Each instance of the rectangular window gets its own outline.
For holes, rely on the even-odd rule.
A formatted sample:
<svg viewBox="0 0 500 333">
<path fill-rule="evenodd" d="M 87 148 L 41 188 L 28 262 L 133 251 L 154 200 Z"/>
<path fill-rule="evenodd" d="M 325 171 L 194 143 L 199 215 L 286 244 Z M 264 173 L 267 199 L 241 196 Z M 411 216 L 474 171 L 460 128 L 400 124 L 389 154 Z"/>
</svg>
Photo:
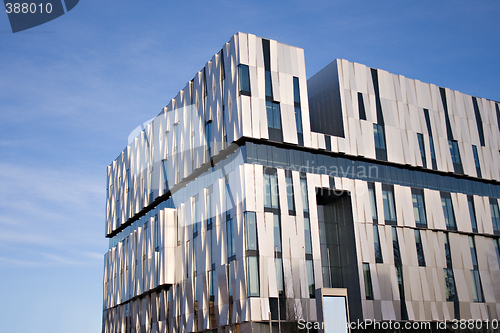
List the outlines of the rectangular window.
<svg viewBox="0 0 500 333">
<path fill-rule="evenodd" d="M 297 77 L 293 77 L 294 95 L 294 100 L 295 116 L 297 133 L 299 134 L 299 141 L 301 141 L 300 138 L 303 141 L 303 136 L 302 138 L 300 137 L 303 132 L 302 123 L 301 104 L 300 97 L 299 80 Z M 303 144 L 303 142 L 302 142 L 298 142 L 300 143 L 298 144 Z"/>
<path fill-rule="evenodd" d="M 496 252 L 497 259 L 499 267 L 500 269 L 500 242 L 498 238 L 493 240 L 494 242 L 494 244 Z"/>
<path fill-rule="evenodd" d="M 281 125 L 281 117 L 280 104 L 276 102 L 266 101 L 266 109 L 268 125 L 269 136 L 269 140 L 279 142 L 283 140 L 282 136 Z"/>
<path fill-rule="evenodd" d="M 225 190 L 226 208 L 226 220 L 229 220 L 230 218 L 231 208 L 233 207 L 232 202 L 232 198 L 229 183 L 229 179 L 227 175 L 225 178 Z"/>
<path fill-rule="evenodd" d="M 474 302 L 484 302 L 484 298 L 480 276 L 480 274 L 478 270 L 471 270 L 471 278 L 472 286 L 473 298 Z"/>
<path fill-rule="evenodd" d="M 462 166 L 460 154 L 458 146 L 458 142 L 453 140 L 449 140 L 449 147 L 454 168 L 454 172 L 458 174 L 463 174 L 463 168 Z"/>
<path fill-rule="evenodd" d="M 281 252 L 281 233 L 280 218 L 278 214 L 274 214 L 273 216 L 274 234 L 274 251 L 277 252 Z"/>
<path fill-rule="evenodd" d="M 427 166 L 425 150 L 424 139 L 423 134 L 419 133 L 417 133 L 418 143 L 419 143 L 420 153 L 424 169 L 425 168 L 428 167 Z"/>
<path fill-rule="evenodd" d="M 287 200 L 289 215 L 295 215 L 295 209 L 294 198 L 293 185 L 292 174 L 290 170 L 285 170 L 286 189 L 287 191 Z"/>
<path fill-rule="evenodd" d="M 155 232 L 155 252 L 158 252 L 160 248 L 160 226 L 158 218 L 158 214 L 156 214 L 154 218 Z"/>
<path fill-rule="evenodd" d="M 478 153 L 477 148 L 477 146 L 473 145 L 472 144 L 473 152 L 473 153 L 475 164 L 477 176 L 478 178 L 482 178 L 481 170 L 480 165 Z"/>
<path fill-rule="evenodd" d="M 195 195 L 192 202 L 192 217 L 193 233 L 193 237 L 197 237 L 199 233 L 199 196 Z"/>
<path fill-rule="evenodd" d="M 264 208 L 279 209 L 278 190 L 278 185 L 277 178 L 276 174 L 264 174 Z"/>
<path fill-rule="evenodd" d="M 469 212 L 471 223 L 472 230 L 475 234 L 476 233 L 478 232 L 476 219 L 475 208 L 474 204 L 473 197 L 472 195 L 468 195 L 467 198 L 468 202 Z"/>
<path fill-rule="evenodd" d="M 382 184 L 382 195 L 384 207 L 384 216 L 386 224 L 392 225 L 396 225 L 397 223 L 395 208 L 394 197 L 394 189 L 393 185 Z"/>
<path fill-rule="evenodd" d="M 248 297 L 260 297 L 259 276 L 259 272 L 258 257 L 250 256 L 246 257 L 247 267 Z"/>
<path fill-rule="evenodd" d="M 419 266 L 424 267 L 426 266 L 425 258 L 424 254 L 422 241 L 421 238 L 421 233 L 419 229 L 415 229 L 414 232 L 415 235 L 416 249 L 418 261 Z"/>
<path fill-rule="evenodd" d="M 469 236 L 468 238 L 469 240 L 469 244 L 471 255 L 472 262 L 473 266 L 473 269 L 478 270 L 478 263 L 476 250 L 474 237 L 473 236 Z"/>
<path fill-rule="evenodd" d="M 375 259 L 376 263 L 383 263 L 383 259 L 382 254 L 380 240 L 379 234 L 378 225 L 373 225 L 374 245 L 375 255 Z"/>
<path fill-rule="evenodd" d="M 432 136 L 432 130 L 430 120 L 429 111 L 426 109 L 424 109 L 424 115 L 426 122 L 429 138 L 431 157 L 432 168 L 433 170 L 437 170 L 437 165 L 435 153 L 433 137 Z"/>
<path fill-rule="evenodd" d="M 302 202 L 303 206 L 303 210 L 304 212 L 308 212 L 309 211 L 308 206 L 308 200 L 307 185 L 307 181 L 305 177 L 305 174 L 301 174 L 300 184 L 301 190 Z"/>
<path fill-rule="evenodd" d="M 238 67 L 239 87 L 239 91 L 240 95 L 242 95 L 251 96 L 250 87 L 249 68 L 247 65 L 241 64 Z"/>
<path fill-rule="evenodd" d="M 425 210 L 424 193 L 422 189 L 418 189 L 412 188 L 412 195 L 414 215 L 416 223 L 417 228 L 427 228 L 426 214 Z"/>
<path fill-rule="evenodd" d="M 373 300 L 373 292 L 371 276 L 369 263 L 363 263 L 363 271 L 364 277 L 365 291 L 366 299 L 369 300 Z"/>
<path fill-rule="evenodd" d="M 310 298 L 315 298 L 315 284 L 314 277 L 313 260 L 306 260 L 306 266 L 308 283 L 309 295 Z"/>
<path fill-rule="evenodd" d="M 305 247 L 305 252 L 306 256 L 311 255 L 312 255 L 311 233 L 310 226 L 310 221 L 308 217 L 304 218 L 304 227 Z"/>
<path fill-rule="evenodd" d="M 266 70 L 265 73 L 265 93 L 267 98 L 271 100 L 273 99 L 272 87 L 271 72 Z"/>
<path fill-rule="evenodd" d="M 492 219 L 493 230 L 496 235 L 500 234 L 500 218 L 498 202 L 496 198 L 490 198 L 490 208 Z"/>
<path fill-rule="evenodd" d="M 385 136 L 384 129 L 383 125 L 377 124 L 373 124 L 374 132 L 374 136 L 376 153 L 376 157 L 377 159 L 386 161 L 387 160 L 387 156 L 385 140 Z"/>
<path fill-rule="evenodd" d="M 245 212 L 245 221 L 246 245 L 246 249 L 247 251 L 252 250 L 257 251 L 258 249 L 257 244 L 256 217 L 256 213 L 254 212 Z"/>
<path fill-rule="evenodd" d="M 485 144 L 484 133 L 482 120 L 477 101 L 476 97 L 472 97 L 477 127 L 480 140 L 480 143 L 484 148 Z"/>
<path fill-rule="evenodd" d="M 212 211 L 212 199 L 213 191 L 213 187 L 212 185 L 207 188 L 206 193 L 205 202 L 206 214 L 207 226 L 207 230 L 209 229 L 209 225 L 211 229 L 212 221 L 212 216 L 213 218 Z"/>
<path fill-rule="evenodd" d="M 451 301 L 455 301 L 456 297 L 456 293 L 455 282 L 453 272 L 453 270 L 449 268 L 444 268 L 445 288 L 446 300 L 450 302 Z"/>
<path fill-rule="evenodd" d="M 372 215 L 372 219 L 374 224 L 377 224 L 378 222 L 377 212 L 376 203 L 375 186 L 373 182 L 368 182 L 368 188 L 370 203 Z"/>
<path fill-rule="evenodd" d="M 454 213 L 452 201 L 451 196 L 449 192 L 441 192 L 441 198 L 442 206 L 444 214 L 447 230 L 456 230 L 455 216 Z"/>
<path fill-rule="evenodd" d="M 227 238 L 227 248 L 228 262 L 234 260 L 236 255 L 235 251 L 235 247 L 233 229 L 233 221 L 234 220 L 230 219 L 226 222 Z"/>
<path fill-rule="evenodd" d="M 282 258 L 275 258 L 275 265 L 277 284 L 278 293 L 280 296 L 284 295 L 284 286 L 283 273 Z"/>
<path fill-rule="evenodd" d="M 207 160 L 210 159 L 211 153 L 211 132 L 212 122 L 210 121 L 205 124 L 205 139 L 207 151 L 208 157 L 207 155 Z"/>
<path fill-rule="evenodd" d="M 497 121 L 497 125 L 500 131 L 500 110 L 499 105 L 497 102 L 495 105 L 496 109 Z"/>
<path fill-rule="evenodd" d="M 363 97 L 362 93 L 358 92 L 358 104 L 359 114 L 359 118 L 363 120 L 366 120 L 366 113 L 364 104 Z"/>
</svg>

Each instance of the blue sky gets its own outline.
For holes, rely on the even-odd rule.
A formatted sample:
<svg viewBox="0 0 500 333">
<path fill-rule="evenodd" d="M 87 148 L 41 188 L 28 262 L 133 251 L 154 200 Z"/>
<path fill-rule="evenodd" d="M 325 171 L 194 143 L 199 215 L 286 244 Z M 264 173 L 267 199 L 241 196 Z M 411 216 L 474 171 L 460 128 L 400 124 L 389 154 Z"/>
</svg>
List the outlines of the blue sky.
<svg viewBox="0 0 500 333">
<path fill-rule="evenodd" d="M 116 0 L 98 1 L 82 0 L 72 11 L 55 20 L 24 32 L 12 34 L 6 14 L 0 17 L 0 333 L 33 332 L 99 332 L 101 327 L 103 255 L 107 249 L 104 227 L 106 168 L 127 144 L 128 135 L 134 128 L 157 114 L 237 30 L 305 48 L 306 69 L 308 78 L 336 58 L 341 58 L 477 96 L 500 101 L 500 48 L 499 1 L 379 1 L 357 0 L 333 1 L 225 1 Z"/>
</svg>

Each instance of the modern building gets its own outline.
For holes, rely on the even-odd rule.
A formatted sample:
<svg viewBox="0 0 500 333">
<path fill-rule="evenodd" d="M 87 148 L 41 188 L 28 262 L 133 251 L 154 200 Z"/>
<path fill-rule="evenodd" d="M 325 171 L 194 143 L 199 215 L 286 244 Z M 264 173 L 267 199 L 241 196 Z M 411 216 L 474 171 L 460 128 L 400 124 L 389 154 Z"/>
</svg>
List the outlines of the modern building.
<svg viewBox="0 0 500 333">
<path fill-rule="evenodd" d="M 269 323 L 286 333 L 297 329 L 298 322 L 319 322 L 367 320 L 409 322 L 465 319 L 497 321 L 500 317 L 500 215 L 500 103 L 338 59 L 307 80 L 303 49 L 238 32 L 224 46 L 108 167 L 108 186 L 105 234 L 111 244 L 105 256 L 103 332 L 269 332 Z"/>
</svg>

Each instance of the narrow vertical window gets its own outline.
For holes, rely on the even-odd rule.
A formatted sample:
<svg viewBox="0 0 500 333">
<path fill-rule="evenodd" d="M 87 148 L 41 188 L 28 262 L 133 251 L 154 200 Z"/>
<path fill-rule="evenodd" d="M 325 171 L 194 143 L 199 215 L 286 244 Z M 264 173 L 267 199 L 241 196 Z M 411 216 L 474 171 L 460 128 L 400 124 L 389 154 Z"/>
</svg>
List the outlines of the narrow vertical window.
<svg viewBox="0 0 500 333">
<path fill-rule="evenodd" d="M 414 215 L 416 223 L 417 228 L 427 228 L 426 214 L 425 209 L 424 196 L 423 191 L 422 189 L 418 189 L 412 188 L 412 196 Z"/>
<path fill-rule="evenodd" d="M 358 102 L 359 118 L 362 120 L 366 120 L 366 113 L 363 98 L 363 96 L 361 92 L 358 92 L 357 94 L 358 98 Z"/>
<path fill-rule="evenodd" d="M 454 172 L 458 174 L 463 174 L 463 169 L 459 150 L 458 143 L 458 142 L 453 140 L 449 140 L 448 142 L 453 165 L 454 167 Z"/>
<path fill-rule="evenodd" d="M 458 296 L 457 298 L 454 276 L 452 262 L 451 252 L 448 233 L 444 233 L 446 264 L 446 268 L 444 268 L 445 285 L 446 291 L 446 301 L 458 301 Z"/>
<path fill-rule="evenodd" d="M 369 300 L 373 300 L 373 292 L 371 276 L 369 263 L 363 263 L 363 273 L 364 277 L 365 291 L 366 299 Z"/>
<path fill-rule="evenodd" d="M 232 201 L 233 201 L 230 189 L 229 180 L 228 176 L 226 176 L 225 179 L 225 189 L 226 209 L 226 220 L 229 220 L 231 215 L 231 210 L 233 207 Z"/>
<path fill-rule="evenodd" d="M 500 218 L 498 202 L 496 198 L 490 198 L 490 208 L 492 219 L 493 230 L 495 235 L 500 235 Z"/>
<path fill-rule="evenodd" d="M 497 125 L 500 131 L 500 108 L 498 103 L 495 103 L 496 112 L 497 118 Z"/>
<path fill-rule="evenodd" d="M 246 258 L 247 264 L 247 272 L 248 290 L 247 292 L 249 297 L 260 297 L 259 276 L 259 272 L 258 257 L 254 256 L 250 256 Z"/>
<path fill-rule="evenodd" d="M 383 263 L 383 259 L 382 254 L 380 240 L 379 234 L 378 225 L 373 225 L 374 245 L 375 255 L 375 259 L 376 263 Z"/>
<path fill-rule="evenodd" d="M 304 228 L 305 248 L 305 253 L 307 258 L 309 254 L 310 255 L 312 260 L 312 250 L 311 237 L 310 222 L 309 218 L 304 218 Z"/>
<path fill-rule="evenodd" d="M 376 157 L 377 159 L 386 161 L 387 160 L 387 156 L 385 140 L 385 136 L 384 129 L 383 125 L 375 124 L 373 125 L 374 131 L 374 136 L 376 153 Z"/>
<path fill-rule="evenodd" d="M 268 125 L 269 136 L 269 140 L 278 142 L 282 142 L 281 119 L 280 103 L 270 101 L 266 101 L 266 109 Z"/>
<path fill-rule="evenodd" d="M 427 129 L 428 131 L 430 148 L 431 156 L 432 169 L 437 171 L 437 164 L 436 160 L 434 144 L 431 125 L 429 112 L 427 109 L 423 109 L 424 111 L 424 115 L 426 122 Z"/>
<path fill-rule="evenodd" d="M 287 199 L 288 209 L 289 215 L 295 215 L 295 209 L 294 198 L 293 185 L 292 174 L 291 170 L 285 170 L 285 179 L 286 183 Z"/>
<path fill-rule="evenodd" d="M 471 277 L 473 296 L 474 302 L 484 302 L 484 297 L 482 287 L 479 270 L 476 250 L 474 237 L 469 235 L 469 243 L 473 268 L 471 271 Z"/>
<path fill-rule="evenodd" d="M 308 212 L 309 211 L 308 204 L 307 182 L 305 174 L 301 174 L 300 183 L 302 200 L 303 208 L 304 212 Z"/>
<path fill-rule="evenodd" d="M 234 260 L 236 255 L 235 251 L 235 247 L 233 229 L 233 221 L 234 220 L 230 219 L 226 222 L 227 240 L 227 250 L 228 262 Z"/>
<path fill-rule="evenodd" d="M 400 250 L 397 232 L 397 227 L 392 227 L 392 237 L 393 243 L 394 261 L 395 267 L 398 286 L 400 298 L 401 302 L 400 301 L 401 311 L 401 319 L 407 321 L 408 317 L 405 299 L 404 280 Z"/>
<path fill-rule="evenodd" d="M 468 202 L 469 214 L 471 222 L 472 231 L 475 233 L 477 233 L 478 232 L 477 225 L 475 209 L 475 207 L 472 195 L 468 195 L 467 198 Z"/>
<path fill-rule="evenodd" d="M 207 160 L 210 159 L 211 155 L 211 144 L 212 136 L 211 131 L 212 123 L 211 121 L 207 121 L 205 125 L 205 138 L 207 153 Z"/>
<path fill-rule="evenodd" d="M 414 232 L 415 235 L 416 249 L 418 261 L 419 266 L 423 267 L 427 266 L 426 265 L 424 253 L 423 246 L 421 238 L 421 233 L 419 229 L 415 229 Z"/>
<path fill-rule="evenodd" d="M 494 242 L 494 244 L 496 252 L 497 259 L 499 267 L 500 269 L 500 242 L 498 238 L 497 238 L 493 240 Z"/>
<path fill-rule="evenodd" d="M 313 260 L 306 260 L 306 266 L 308 283 L 309 297 L 311 298 L 315 298 L 315 286 L 314 275 Z"/>
<path fill-rule="evenodd" d="M 257 230 L 256 221 L 256 214 L 253 212 L 246 212 L 245 215 L 245 228 L 246 250 L 248 251 L 252 251 L 250 250 L 256 251 L 258 250 L 257 246 L 257 233 L 256 228 Z"/>
<path fill-rule="evenodd" d="M 482 178 L 482 176 L 479 159 L 477 148 L 477 147 L 478 146 L 472 145 L 473 153 L 475 164 L 477 176 L 478 178 Z"/>
<path fill-rule="evenodd" d="M 442 206 L 444 214 L 447 230 L 456 230 L 455 216 L 454 213 L 452 201 L 451 196 L 449 192 L 441 192 L 441 198 Z"/>
<path fill-rule="evenodd" d="M 278 184 L 276 172 L 276 169 L 266 169 L 264 176 L 264 207 L 270 209 L 279 209 L 278 188 Z"/>
<path fill-rule="evenodd" d="M 478 130 L 479 137 L 481 146 L 485 147 L 485 142 L 483 126 L 482 120 L 477 101 L 476 97 L 472 97 L 474 110 L 475 114 L 476 122 Z"/>
<path fill-rule="evenodd" d="M 370 202 L 373 223 L 376 224 L 378 223 L 377 210 L 376 203 L 375 186 L 373 182 L 368 182 L 368 190 Z"/>
<path fill-rule="evenodd" d="M 280 219 L 278 214 L 274 214 L 273 216 L 274 240 L 274 251 L 277 252 L 281 252 L 281 232 Z"/>
<path fill-rule="evenodd" d="M 279 258 L 275 258 L 275 267 L 277 283 L 277 288 L 279 296 L 283 296 L 284 294 L 284 289 L 283 270 L 282 259 L 281 257 Z"/>
<path fill-rule="evenodd" d="M 298 141 L 299 145 L 303 145 L 303 134 L 302 121 L 301 106 L 300 95 L 299 80 L 297 77 L 293 77 L 294 95 L 294 103 L 295 115 L 296 127 L 298 135 Z"/>
<path fill-rule="evenodd" d="M 158 214 L 156 214 L 154 218 L 155 234 L 155 252 L 158 252 L 160 248 L 160 227 L 158 218 Z"/>
<path fill-rule="evenodd" d="M 239 64 L 238 67 L 239 88 L 239 90 L 240 95 L 242 95 L 251 96 L 250 87 L 249 68 L 247 65 Z"/>
<path fill-rule="evenodd" d="M 391 225 L 396 225 L 397 223 L 396 215 L 395 211 L 394 194 L 394 189 L 393 185 L 382 184 L 382 196 L 384 207 L 384 216 L 386 224 Z"/>
<path fill-rule="evenodd" d="M 247 277 L 247 291 L 248 297 L 259 297 L 260 295 L 259 279 L 258 276 L 259 272 L 258 251 L 256 217 L 256 212 L 245 212 L 244 216 L 245 230 L 246 251 Z"/>
<path fill-rule="evenodd" d="M 419 133 L 417 133 L 418 143 L 419 143 L 420 153 L 422 161 L 423 167 L 425 168 L 427 167 L 427 163 L 425 150 L 424 139 L 423 134 Z"/>
</svg>

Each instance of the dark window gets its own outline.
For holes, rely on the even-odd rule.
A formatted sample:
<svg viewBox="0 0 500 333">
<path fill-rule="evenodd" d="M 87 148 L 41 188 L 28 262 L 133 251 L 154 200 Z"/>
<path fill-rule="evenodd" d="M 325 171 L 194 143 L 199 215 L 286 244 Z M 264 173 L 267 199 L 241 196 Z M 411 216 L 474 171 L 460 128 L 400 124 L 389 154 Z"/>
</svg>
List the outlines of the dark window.
<svg viewBox="0 0 500 333">
<path fill-rule="evenodd" d="M 235 250 L 235 243 L 233 231 L 233 219 L 229 219 L 226 223 L 227 239 L 227 250 L 228 262 L 234 260 L 236 255 Z"/>
<path fill-rule="evenodd" d="M 424 139 L 423 134 L 419 133 L 417 133 L 418 143 L 419 143 L 420 153 L 422 161 L 423 167 L 426 168 L 427 166 L 426 156 L 425 151 Z"/>
<path fill-rule="evenodd" d="M 366 299 L 369 300 L 373 300 L 373 292 L 371 276 L 369 263 L 363 263 L 363 271 L 364 277 L 365 291 Z"/>
<path fill-rule="evenodd" d="M 239 66 L 238 64 L 239 85 L 239 91 L 240 95 L 244 95 L 251 96 L 250 88 L 249 67 L 246 65 L 240 64 Z"/>
<path fill-rule="evenodd" d="M 499 104 L 497 103 L 495 103 L 496 110 L 497 120 L 497 125 L 500 131 L 500 111 Z"/>
<path fill-rule="evenodd" d="M 211 155 L 211 128 L 212 122 L 210 121 L 205 124 L 205 139 L 207 150 L 207 155 L 208 153 L 207 159 L 209 159 Z"/>
<path fill-rule="evenodd" d="M 463 168 L 462 166 L 460 154 L 458 146 L 458 142 L 456 141 L 449 140 L 449 147 L 453 164 L 454 168 L 454 172 L 458 174 L 463 174 Z"/>
<path fill-rule="evenodd" d="M 382 196 L 384 207 L 384 216 L 386 224 L 392 225 L 396 225 L 397 223 L 396 212 L 395 208 L 394 195 L 394 189 L 393 185 L 382 184 Z"/>
<path fill-rule="evenodd" d="M 444 270 L 445 286 L 446 300 L 451 301 L 458 302 L 458 297 L 456 291 L 452 262 L 450 245 L 449 244 L 449 240 L 448 233 L 444 233 L 445 253 L 447 266 Z"/>
<path fill-rule="evenodd" d="M 478 178 L 482 178 L 481 170 L 480 165 L 478 153 L 477 148 L 477 146 L 473 145 L 472 144 L 474 158 L 476 170 L 477 176 Z"/>
<path fill-rule="evenodd" d="M 158 252 L 160 248 L 160 244 L 161 240 L 160 235 L 160 226 L 158 218 L 158 214 L 156 214 L 154 218 L 155 232 L 155 252 Z"/>
<path fill-rule="evenodd" d="M 376 157 L 377 159 L 386 161 L 387 160 L 387 156 L 385 140 L 384 128 L 383 125 L 375 124 L 373 125 L 374 131 L 374 136 L 376 153 Z"/>
<path fill-rule="evenodd" d="M 426 213 L 425 208 L 424 193 L 422 189 L 418 189 L 412 188 L 412 195 L 413 207 L 414 215 L 416 223 L 416 226 L 420 228 L 427 228 Z"/>
<path fill-rule="evenodd" d="M 475 115 L 480 141 L 481 146 L 485 146 L 484 132 L 483 127 L 482 120 L 477 101 L 476 97 L 472 97 Z"/>
<path fill-rule="evenodd" d="M 475 207 L 472 195 L 468 195 L 467 198 L 468 202 L 469 212 L 471 223 L 472 230 L 475 234 L 476 233 L 478 232 L 476 218 Z"/>
<path fill-rule="evenodd" d="M 471 276 L 473 296 L 474 302 L 484 302 L 484 297 L 481 282 L 479 271 L 477 256 L 474 237 L 469 235 L 469 243 L 473 268 L 471 271 Z"/>
<path fill-rule="evenodd" d="M 274 214 L 273 216 L 274 236 L 274 251 L 276 252 L 280 252 L 282 251 L 281 246 L 281 227 L 280 218 L 278 214 Z"/>
<path fill-rule="evenodd" d="M 268 125 L 269 135 L 269 140 L 278 142 L 282 142 L 281 119 L 280 104 L 275 102 L 266 101 L 266 109 Z"/>
<path fill-rule="evenodd" d="M 497 258 L 498 264 L 500 268 L 500 242 L 498 238 L 497 238 L 493 240 L 494 242 Z"/>
<path fill-rule="evenodd" d="M 358 92 L 358 102 L 359 114 L 359 118 L 363 120 L 366 120 L 366 113 L 364 104 L 363 97 L 362 93 Z"/>
<path fill-rule="evenodd" d="M 294 193 L 293 189 L 293 185 L 292 174 L 290 170 L 285 170 L 285 179 L 286 183 L 287 199 L 289 215 L 295 215 Z"/>
<path fill-rule="evenodd" d="M 265 90 L 266 98 L 270 99 L 271 101 L 273 98 L 272 85 L 271 72 L 266 70 L 265 73 Z"/>
<path fill-rule="evenodd" d="M 447 230 L 456 230 L 455 216 L 454 213 L 452 201 L 451 196 L 449 192 L 441 192 L 441 198 L 442 206 L 444 214 Z"/>
<path fill-rule="evenodd" d="M 370 203 L 372 215 L 372 219 L 374 224 L 377 224 L 378 222 L 377 211 L 376 201 L 375 186 L 373 182 L 368 182 L 368 187 Z"/>
<path fill-rule="evenodd" d="M 376 263 L 383 263 L 383 259 L 382 254 L 380 241 L 379 234 L 378 225 L 373 225 L 374 245 L 375 255 L 375 259 Z"/>
<path fill-rule="evenodd" d="M 496 235 L 500 234 L 500 218 L 498 202 L 496 198 L 490 198 L 490 208 L 492 219 L 493 230 Z"/>
<path fill-rule="evenodd" d="M 293 77 L 294 95 L 294 101 L 295 117 L 297 133 L 299 134 L 299 144 L 303 146 L 303 138 L 302 133 L 303 135 L 302 121 L 301 106 L 300 95 L 299 80 L 297 77 Z"/>
<path fill-rule="evenodd" d="M 315 284 L 314 277 L 313 260 L 306 260 L 306 265 L 308 282 L 309 296 L 311 298 L 315 298 Z"/>
<path fill-rule="evenodd" d="M 432 168 L 433 170 L 437 170 L 437 165 L 435 153 L 433 137 L 432 136 L 432 130 L 430 120 L 429 111 L 426 109 L 424 109 L 424 114 L 426 122 L 429 138 L 431 157 Z"/>
<path fill-rule="evenodd" d="M 416 249 L 417 253 L 418 261 L 419 266 L 424 267 L 426 266 L 425 258 L 423 248 L 421 237 L 421 233 L 419 229 L 415 229 L 414 231 L 415 235 Z"/>
</svg>

